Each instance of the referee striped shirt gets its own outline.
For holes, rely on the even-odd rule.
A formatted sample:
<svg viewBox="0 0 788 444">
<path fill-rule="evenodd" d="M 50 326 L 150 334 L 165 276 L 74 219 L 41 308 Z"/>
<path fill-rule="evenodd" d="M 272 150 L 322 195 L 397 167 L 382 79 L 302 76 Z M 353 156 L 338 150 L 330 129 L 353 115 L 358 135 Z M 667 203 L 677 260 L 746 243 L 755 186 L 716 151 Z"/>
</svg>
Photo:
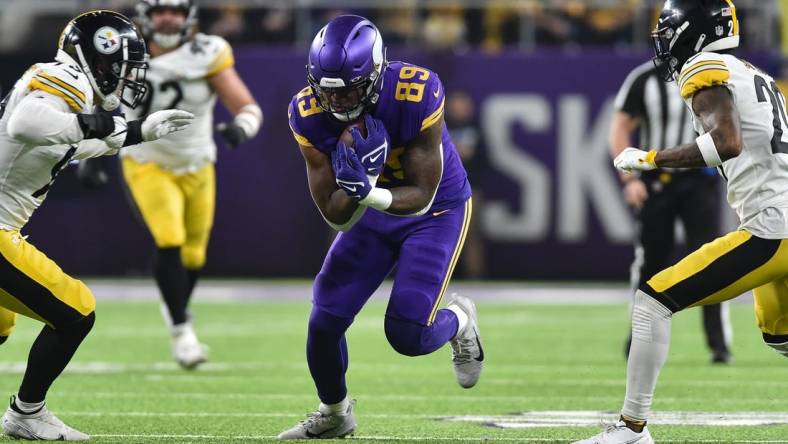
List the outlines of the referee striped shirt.
<svg viewBox="0 0 788 444">
<path fill-rule="evenodd" d="M 691 113 L 682 99 L 676 82 L 664 82 L 658 74 L 653 62 L 649 61 L 634 69 L 628 76 L 619 91 L 615 101 L 615 109 L 640 120 L 640 137 L 639 144 L 641 148 L 660 150 L 691 142 L 695 139 L 696 135 L 692 123 Z"/>
</svg>

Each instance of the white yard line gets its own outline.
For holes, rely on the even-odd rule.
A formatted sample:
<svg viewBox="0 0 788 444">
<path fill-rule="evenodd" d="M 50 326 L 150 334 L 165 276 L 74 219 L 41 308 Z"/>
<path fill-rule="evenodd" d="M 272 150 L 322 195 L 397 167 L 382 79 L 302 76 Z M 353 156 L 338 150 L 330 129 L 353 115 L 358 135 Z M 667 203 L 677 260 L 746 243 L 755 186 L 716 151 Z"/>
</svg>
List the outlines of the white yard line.
<svg viewBox="0 0 788 444">
<path fill-rule="evenodd" d="M 225 400 L 299 400 L 316 401 L 316 395 L 309 393 L 270 393 L 206 392 L 111 392 L 77 392 L 58 390 L 57 396 L 76 398 L 157 398 Z M 486 396 L 462 395 L 401 395 L 364 393 L 363 397 L 369 402 L 375 401 L 400 402 L 423 402 L 432 401 L 488 403 L 501 402 L 515 402 L 528 403 L 532 401 L 532 395 L 510 396 L 490 395 Z M 780 399 L 764 399 L 758 396 L 750 397 L 738 397 L 730 402 L 741 403 L 756 402 L 763 405 L 783 404 L 787 401 Z M 660 403 L 680 403 L 705 402 L 708 398 L 678 397 L 660 397 Z M 607 396 L 582 396 L 582 401 L 605 402 L 618 402 L 622 399 L 619 394 Z M 577 401 L 580 397 L 563 395 L 549 396 L 544 395 L 540 398 L 561 401 Z"/>
<path fill-rule="evenodd" d="M 230 418 L 301 418 L 304 416 L 299 412 L 195 412 L 168 412 L 120 411 L 110 412 L 88 411 L 58 411 L 58 415 L 67 416 L 102 417 L 104 416 L 121 417 L 172 417 L 177 418 L 181 417 Z M 434 419 L 440 415 L 409 414 L 363 414 L 363 418 L 388 419 Z"/>
<path fill-rule="evenodd" d="M 240 371 L 253 371 L 271 369 L 285 369 L 307 371 L 307 366 L 304 360 L 270 362 L 259 361 L 235 362 L 210 362 L 201 366 L 198 374 L 185 373 L 174 361 L 164 361 L 140 363 L 130 363 L 106 361 L 77 361 L 70 363 L 66 370 L 67 373 L 110 374 L 133 372 L 147 373 L 152 382 L 165 377 L 168 382 L 172 381 L 209 380 L 213 377 L 228 378 L 236 377 L 243 380 L 253 379 L 257 377 L 266 378 L 266 374 L 255 374 L 236 375 Z M 493 384 L 509 385 L 514 384 L 529 384 L 530 373 L 548 373 L 552 375 L 565 373 L 576 376 L 575 378 L 558 380 L 550 379 L 551 383 L 570 385 L 581 383 L 611 386 L 617 386 L 624 383 L 625 379 L 607 378 L 594 378 L 589 371 L 578 369 L 577 363 L 555 364 L 497 364 L 494 371 L 503 377 L 497 378 L 493 377 L 484 380 Z M 445 373 L 446 368 L 416 366 L 409 363 L 392 363 L 356 362 L 353 367 L 369 370 L 378 370 L 395 371 L 403 373 Z M 27 365 L 24 361 L 0 362 L 0 373 L 24 373 Z M 685 384 L 695 386 L 730 386 L 729 380 L 710 381 L 695 380 L 691 381 L 672 381 L 671 384 Z M 775 381 L 752 381 L 747 384 L 775 387 L 786 385 L 788 381 L 776 379 L 782 376 L 780 367 L 773 367 Z M 595 363 L 592 368 L 596 370 L 603 367 L 621 367 L 620 362 L 612 363 Z M 507 373 L 513 373 L 523 378 L 507 378 Z M 578 374 L 588 373 L 588 377 L 576 378 Z M 740 369 L 731 368 L 729 373 L 733 373 Z M 232 374 L 220 374 L 228 371 Z"/>
<path fill-rule="evenodd" d="M 602 419 L 614 419 L 610 412 L 587 411 L 532 411 L 509 415 L 493 415 L 401 414 L 360 414 L 359 417 L 381 419 L 409 419 L 438 420 L 452 422 L 465 422 L 491 424 L 504 428 L 597 426 Z M 762 412 L 655 412 L 649 422 L 656 425 L 732 426 L 743 426 L 788 424 L 788 413 Z M 292 412 L 181 412 L 117 411 L 111 412 L 101 411 L 60 411 L 63 416 L 110 417 L 165 417 L 268 418 L 285 418 L 298 417 L 299 414 Z"/>
<path fill-rule="evenodd" d="M 390 436 L 372 436 L 356 435 L 349 442 L 356 440 L 409 442 L 484 442 L 540 442 L 565 443 L 573 440 L 575 438 L 531 438 L 509 437 L 470 437 L 466 438 L 452 437 L 412 437 Z M 93 438 L 113 438 L 159 440 L 222 440 L 245 441 L 276 441 L 276 436 L 258 435 L 208 435 L 186 434 L 92 434 Z M 684 440 L 660 440 L 661 443 L 730 443 L 730 440 L 701 439 L 688 441 Z M 748 444 L 765 443 L 776 444 L 788 442 L 784 440 L 737 440 L 736 443 L 744 443 Z"/>
</svg>

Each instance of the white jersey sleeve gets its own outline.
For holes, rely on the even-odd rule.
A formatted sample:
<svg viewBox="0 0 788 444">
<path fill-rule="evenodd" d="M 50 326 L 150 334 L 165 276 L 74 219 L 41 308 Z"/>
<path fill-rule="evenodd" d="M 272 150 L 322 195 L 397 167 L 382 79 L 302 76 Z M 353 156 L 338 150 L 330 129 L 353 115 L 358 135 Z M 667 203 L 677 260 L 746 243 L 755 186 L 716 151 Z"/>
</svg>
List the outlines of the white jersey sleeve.
<svg viewBox="0 0 788 444">
<path fill-rule="evenodd" d="M 69 107 L 59 98 L 49 93 L 40 92 L 24 96 L 9 114 L 7 125 L 7 130 L 10 137 L 21 143 L 43 146 L 49 145 L 77 143 L 83 139 L 84 135 L 80 127 L 76 114 L 69 112 Z"/>
<path fill-rule="evenodd" d="M 107 143 L 102 140 L 96 139 L 87 139 L 77 143 L 77 149 L 73 157 L 74 160 L 81 160 L 104 156 L 107 155 L 113 155 L 118 154 L 119 149 L 110 147 Z"/>
<path fill-rule="evenodd" d="M 26 71 L 3 102 L 2 112 L 0 116 L 0 229 L 13 230 L 21 229 L 44 200 L 58 173 L 68 165 L 69 161 L 77 156 L 83 143 L 90 145 L 90 149 L 83 149 L 86 155 L 104 153 L 107 146 L 100 141 L 80 142 L 81 133 L 74 114 L 92 112 L 92 90 L 85 75 L 77 68 L 63 62 L 37 64 Z M 41 134 L 31 137 L 31 132 L 37 128 L 41 128 Z M 27 134 L 24 138 L 14 137 L 14 132 Z M 17 128 L 9 127 L 13 119 Z M 76 143 L 56 143 L 59 141 L 73 141 Z"/>
<path fill-rule="evenodd" d="M 213 111 L 217 98 L 208 81 L 209 78 L 233 66 L 235 62 L 231 46 L 222 37 L 198 34 L 193 39 L 171 52 L 150 59 L 147 75 L 149 90 L 141 105 L 134 109 L 125 109 L 128 119 L 140 118 L 153 112 L 166 109 L 181 109 L 192 113 L 196 116 L 189 128 L 166 136 L 159 140 L 123 149 L 121 153 L 143 163 L 154 162 L 164 168 L 179 174 L 197 170 L 216 159 L 216 148 L 213 138 Z"/>
</svg>

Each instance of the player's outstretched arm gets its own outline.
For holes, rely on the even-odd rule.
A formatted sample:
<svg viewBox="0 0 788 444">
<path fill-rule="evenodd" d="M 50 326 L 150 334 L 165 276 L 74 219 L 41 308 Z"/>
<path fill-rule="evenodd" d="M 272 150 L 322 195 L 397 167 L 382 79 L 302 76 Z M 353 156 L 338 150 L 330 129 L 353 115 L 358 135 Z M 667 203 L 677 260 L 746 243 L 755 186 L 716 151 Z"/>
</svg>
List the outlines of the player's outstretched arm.
<svg viewBox="0 0 788 444">
<path fill-rule="evenodd" d="M 699 137 L 696 142 L 663 151 L 656 155 L 655 162 L 658 167 L 690 168 L 695 167 L 718 166 L 724 161 L 737 156 L 741 153 L 742 145 L 742 139 L 740 118 L 730 90 L 723 86 L 715 86 L 698 91 L 694 96 L 692 103 L 694 113 L 700 121 L 707 132 L 704 136 Z"/>
<path fill-rule="evenodd" d="M 724 161 L 739 155 L 742 149 L 742 138 L 740 117 L 730 90 L 723 86 L 713 86 L 697 91 L 692 98 L 693 111 L 707 132 L 693 142 L 658 152 L 652 150 L 647 152 L 636 148 L 627 148 L 614 159 L 614 164 L 618 169 L 626 171 L 639 170 L 650 170 L 658 167 L 683 168 L 717 167 Z"/>
<path fill-rule="evenodd" d="M 415 138 L 407 144 L 404 152 L 400 159 L 405 176 L 408 181 L 408 185 L 391 188 L 392 200 L 391 205 L 386 209 L 387 213 L 404 216 L 425 214 L 432 204 L 442 176 L 443 168 L 442 134 L 444 125 L 443 117 L 438 121 L 423 131 Z"/>
<path fill-rule="evenodd" d="M 194 116 L 190 113 L 178 110 L 167 110 L 156 112 L 143 119 L 128 122 L 123 118 L 106 113 L 86 114 L 75 114 L 68 111 L 68 105 L 59 97 L 46 93 L 38 93 L 25 96 L 15 108 L 8 122 L 8 132 L 11 137 L 21 142 L 39 146 L 62 144 L 75 144 L 91 139 L 98 139 L 102 142 L 91 143 L 93 147 L 106 144 L 110 151 L 121 147 L 158 139 L 169 133 L 181 130 L 190 124 Z"/>
<path fill-rule="evenodd" d="M 263 115 L 262 111 L 249 90 L 234 68 L 230 67 L 207 79 L 224 105 L 234 117 L 232 121 L 219 123 L 216 130 L 221 134 L 229 146 L 233 148 L 256 136 L 263 122 Z"/>
<path fill-rule="evenodd" d="M 332 228 L 342 231 L 351 227 L 360 216 L 365 208 L 360 205 L 337 186 L 330 158 L 315 148 L 298 144 L 306 164 L 309 188 L 313 199 L 321 214 L 326 221 Z"/>
</svg>

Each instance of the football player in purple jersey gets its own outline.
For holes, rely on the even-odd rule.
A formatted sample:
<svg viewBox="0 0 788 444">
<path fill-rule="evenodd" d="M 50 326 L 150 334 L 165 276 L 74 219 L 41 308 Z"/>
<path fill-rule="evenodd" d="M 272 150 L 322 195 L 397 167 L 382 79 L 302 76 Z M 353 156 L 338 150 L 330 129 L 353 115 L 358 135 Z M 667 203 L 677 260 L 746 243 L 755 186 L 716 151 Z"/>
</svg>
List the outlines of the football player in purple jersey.
<svg viewBox="0 0 788 444">
<path fill-rule="evenodd" d="M 457 295 L 444 310 L 439 308 L 464 242 L 471 214 L 471 190 L 459 156 L 443 123 L 444 92 L 437 74 L 425 68 L 402 62 L 387 62 L 381 34 L 372 22 L 360 16 L 347 15 L 335 18 L 319 31 L 310 48 L 307 70 L 308 86 L 294 96 L 289 107 L 289 123 L 305 160 L 311 195 L 325 221 L 340 232 L 329 251 L 313 287 L 313 307 L 308 325 L 307 359 L 320 401 L 319 409 L 294 427 L 280 434 L 279 439 L 330 438 L 351 435 L 356 425 L 345 382 L 349 357 L 344 334 L 363 305 L 395 267 L 393 286 L 385 316 L 385 334 L 393 349 L 406 356 L 428 355 L 450 342 L 455 373 L 460 386 L 470 388 L 478 381 L 484 357 L 473 301 Z M 363 119 L 366 135 L 357 128 L 351 130 L 352 148 L 338 139 L 346 126 Z"/>
</svg>

